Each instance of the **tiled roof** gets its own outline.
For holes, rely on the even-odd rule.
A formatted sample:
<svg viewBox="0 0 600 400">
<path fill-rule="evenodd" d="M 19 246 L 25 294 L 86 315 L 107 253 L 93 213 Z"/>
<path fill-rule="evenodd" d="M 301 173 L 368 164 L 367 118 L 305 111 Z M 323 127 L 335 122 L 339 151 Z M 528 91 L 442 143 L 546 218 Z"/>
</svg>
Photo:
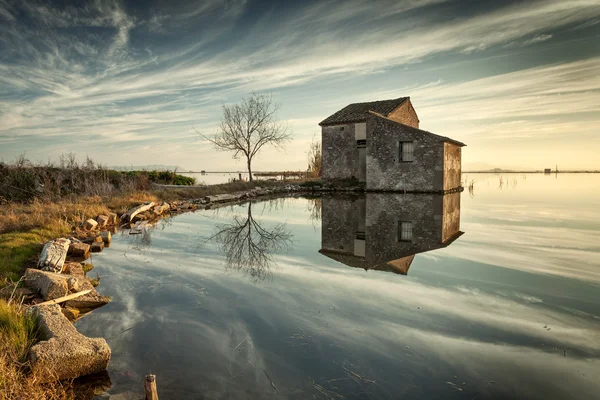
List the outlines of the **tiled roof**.
<svg viewBox="0 0 600 400">
<path fill-rule="evenodd" d="M 347 106 L 333 114 L 318 124 L 321 125 L 331 125 L 358 122 L 366 121 L 366 114 L 370 111 L 386 116 L 408 99 L 408 96 L 395 99 L 361 103 L 354 103 Z"/>
<path fill-rule="evenodd" d="M 391 123 L 401 125 L 406 129 L 430 135 L 437 138 L 442 142 L 447 142 L 452 143 L 461 147 L 467 146 L 466 144 L 448 137 L 435 134 L 434 133 L 417 128 L 404 124 L 373 112 L 369 112 L 369 114 L 382 119 Z"/>
</svg>

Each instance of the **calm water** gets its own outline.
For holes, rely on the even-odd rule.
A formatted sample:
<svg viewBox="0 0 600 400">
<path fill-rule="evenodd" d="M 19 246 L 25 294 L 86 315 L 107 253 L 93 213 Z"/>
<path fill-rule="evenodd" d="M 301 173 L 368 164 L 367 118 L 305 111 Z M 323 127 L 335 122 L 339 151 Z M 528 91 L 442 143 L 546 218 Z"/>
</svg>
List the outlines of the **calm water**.
<svg viewBox="0 0 600 400">
<path fill-rule="evenodd" d="M 412 195 L 368 195 L 364 197 L 277 200 L 184 214 L 163 222 L 145 235 L 116 235 L 110 249 L 94 257 L 102 294 L 113 296 L 113 302 L 76 323 L 79 330 L 88 335 L 105 337 L 114 352 L 109 371 L 112 382 L 111 399 L 139 397 L 145 374 L 156 373 L 161 399 L 243 399 L 247 398 L 332 399 L 600 399 L 600 175 L 503 175 L 473 175 L 475 191 L 447 197 Z"/>
<path fill-rule="evenodd" d="M 209 172 L 204 174 L 198 173 L 177 172 L 181 175 L 196 178 L 196 185 L 210 185 L 226 183 L 230 182 L 234 180 L 239 180 L 240 173 L 219 173 Z M 274 179 L 274 177 L 268 177 L 254 176 L 254 180 L 269 179 Z M 247 181 L 249 176 L 248 173 L 241 172 L 242 179 Z"/>
</svg>

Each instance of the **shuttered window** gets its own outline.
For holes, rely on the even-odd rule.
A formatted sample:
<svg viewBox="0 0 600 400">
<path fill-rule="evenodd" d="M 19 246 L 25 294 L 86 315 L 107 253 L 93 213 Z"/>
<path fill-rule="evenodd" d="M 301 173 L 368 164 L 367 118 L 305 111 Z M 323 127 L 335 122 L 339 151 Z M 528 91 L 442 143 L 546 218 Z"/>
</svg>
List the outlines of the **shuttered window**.
<svg viewBox="0 0 600 400">
<path fill-rule="evenodd" d="M 402 162 L 410 162 L 414 161 L 414 155 L 413 151 L 414 145 L 413 147 L 413 142 L 400 142 L 399 149 L 400 152 L 399 157 Z"/>
<path fill-rule="evenodd" d="M 408 241 L 408 242 L 412 241 L 412 222 L 406 221 L 399 221 L 398 224 L 398 241 Z"/>
</svg>

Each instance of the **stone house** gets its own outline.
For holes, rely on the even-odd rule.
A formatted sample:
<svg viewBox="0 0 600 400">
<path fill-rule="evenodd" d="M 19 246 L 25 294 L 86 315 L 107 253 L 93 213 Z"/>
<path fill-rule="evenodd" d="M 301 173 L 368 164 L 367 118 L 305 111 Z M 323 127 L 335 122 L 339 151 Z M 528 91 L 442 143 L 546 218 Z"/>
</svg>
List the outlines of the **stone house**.
<svg viewBox="0 0 600 400">
<path fill-rule="evenodd" d="M 374 191 L 391 191 L 445 193 L 461 190 L 461 149 L 465 144 L 450 138 L 419 129 L 419 120 L 408 96 L 395 99 L 371 102 L 350 104 L 319 123 L 322 129 L 322 175 L 324 180 L 355 178 L 366 184 L 366 189 Z"/>
<path fill-rule="evenodd" d="M 323 197 L 322 202 L 322 238 L 320 254 L 349 266 L 369 270 L 387 271 L 406 275 L 416 255 L 422 253 L 446 247 L 463 234 L 460 230 L 460 193 L 446 194 L 411 194 L 367 193 L 361 196 L 335 197 Z"/>
</svg>

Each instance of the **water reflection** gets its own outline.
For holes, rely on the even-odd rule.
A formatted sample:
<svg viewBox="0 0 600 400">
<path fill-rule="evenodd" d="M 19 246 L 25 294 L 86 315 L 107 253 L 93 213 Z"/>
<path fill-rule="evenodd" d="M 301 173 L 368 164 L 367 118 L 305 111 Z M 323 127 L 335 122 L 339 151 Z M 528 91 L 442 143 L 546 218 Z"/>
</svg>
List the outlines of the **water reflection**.
<svg viewBox="0 0 600 400">
<path fill-rule="evenodd" d="M 359 197 L 335 198 L 322 198 L 322 236 L 320 253 L 330 258 L 352 267 L 377 270 L 388 271 L 403 275 L 407 274 L 416 254 L 446 247 L 464 233 L 460 231 L 460 194 L 440 195 L 409 195 L 370 193 Z"/>
<path fill-rule="evenodd" d="M 598 178 L 574 178 L 542 185 L 542 174 L 500 192 L 496 177 L 479 181 L 477 197 L 465 195 L 454 203 L 452 197 L 375 195 L 338 199 L 291 199 L 270 204 L 263 202 L 177 215 L 163 231 L 160 224 L 152 231 L 152 246 L 141 247 L 142 235 L 116 235 L 111 250 L 96 255 L 102 293 L 114 297 L 111 303 L 76 323 L 85 335 L 106 337 L 114 353 L 108 370 L 112 381 L 111 399 L 140 398 L 142 377 L 151 372 L 158 376 L 160 398 L 251 399 L 506 399 L 599 399 L 600 343 L 600 305 L 598 297 L 600 224 Z M 293 242 L 293 248 L 268 253 L 274 278 L 259 284 L 239 273 L 223 274 L 228 240 L 212 240 L 199 247 L 198 243 L 218 233 L 235 232 L 233 228 L 250 224 L 249 218 L 269 233 L 279 224 Z M 463 226 L 467 234 L 445 249 L 414 257 L 408 279 L 346 267 L 318 252 L 328 248 L 380 265 L 449 244 Z M 364 256 L 355 242 L 364 233 Z M 398 229 L 398 222 L 412 222 L 411 229 Z"/>
<path fill-rule="evenodd" d="M 245 272 L 254 279 L 263 280 L 271 276 L 271 269 L 275 263 L 273 258 L 275 253 L 286 250 L 291 246 L 292 233 L 286 228 L 286 223 L 278 223 L 272 227 L 263 226 L 252 214 L 252 202 L 248 202 L 247 207 L 247 216 L 235 215 L 230 222 L 216 225 L 215 232 L 207 241 L 214 241 L 225 258 L 227 268 Z M 281 202 L 276 201 L 267 203 L 271 209 L 279 207 Z"/>
</svg>

